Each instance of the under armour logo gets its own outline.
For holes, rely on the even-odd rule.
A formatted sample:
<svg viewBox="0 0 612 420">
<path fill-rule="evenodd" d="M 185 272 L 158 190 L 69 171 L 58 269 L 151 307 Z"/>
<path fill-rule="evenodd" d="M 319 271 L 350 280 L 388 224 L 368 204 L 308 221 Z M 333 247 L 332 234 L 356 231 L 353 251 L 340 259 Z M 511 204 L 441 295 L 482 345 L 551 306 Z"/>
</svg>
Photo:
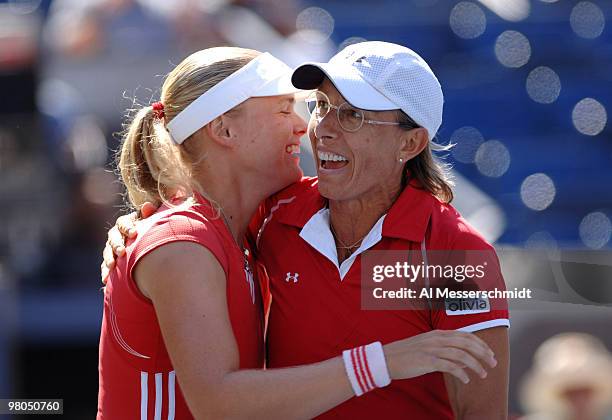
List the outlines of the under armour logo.
<svg viewBox="0 0 612 420">
<path fill-rule="evenodd" d="M 297 283 L 298 281 L 299 273 L 296 272 L 292 275 L 289 271 L 287 274 L 286 272 L 286 277 L 285 281 L 288 282 L 293 281 L 293 283 Z"/>
</svg>

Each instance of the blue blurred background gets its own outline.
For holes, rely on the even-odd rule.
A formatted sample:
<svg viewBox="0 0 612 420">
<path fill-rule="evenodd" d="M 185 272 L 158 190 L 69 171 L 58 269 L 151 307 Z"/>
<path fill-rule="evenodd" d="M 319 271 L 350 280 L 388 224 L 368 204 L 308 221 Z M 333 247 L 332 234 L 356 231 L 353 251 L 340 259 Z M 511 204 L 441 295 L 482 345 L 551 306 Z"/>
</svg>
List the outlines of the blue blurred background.
<svg viewBox="0 0 612 420">
<path fill-rule="evenodd" d="M 607 118 L 612 109 L 612 2 L 607 0 L 462 0 L 317 0 L 0 0 L 0 305 L 0 398 L 65 398 L 65 419 L 94 418 L 97 394 L 97 343 L 102 310 L 99 270 L 107 230 L 123 211 L 121 190 L 112 165 L 124 112 L 136 102 L 147 104 L 156 99 L 165 74 L 191 52 L 215 45 L 235 45 L 269 51 L 294 66 L 305 60 L 325 60 L 346 45 L 363 40 L 381 40 L 400 43 L 420 52 L 438 76 L 445 92 L 445 115 L 437 141 L 457 144 L 445 158 L 453 165 L 457 181 L 456 207 L 498 247 L 521 248 L 544 244 L 548 248 L 585 250 L 612 265 L 612 127 Z M 519 400 L 520 379 L 529 368 L 534 351 L 546 338 L 565 331 L 585 331 L 612 347 L 612 271 L 600 270 L 595 293 L 601 297 L 600 306 L 562 305 L 513 315 L 510 412 L 516 417 L 526 412 Z M 302 162 L 306 173 L 315 173 L 304 142 Z M 593 272 L 578 270 L 578 279 Z"/>
</svg>

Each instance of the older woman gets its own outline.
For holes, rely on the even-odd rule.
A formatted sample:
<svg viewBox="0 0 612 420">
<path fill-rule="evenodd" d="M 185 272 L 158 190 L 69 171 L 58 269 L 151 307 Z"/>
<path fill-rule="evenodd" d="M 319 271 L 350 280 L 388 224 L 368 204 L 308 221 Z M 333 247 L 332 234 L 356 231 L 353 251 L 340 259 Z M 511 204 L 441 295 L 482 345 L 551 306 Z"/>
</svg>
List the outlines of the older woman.
<svg viewBox="0 0 612 420">
<path fill-rule="evenodd" d="M 376 336 L 385 341 L 438 329 L 462 330 L 476 333 L 494 349 L 499 364 L 485 380 L 477 379 L 465 385 L 446 375 L 434 374 L 392 384 L 388 389 L 374 391 L 360 398 L 353 398 L 320 418 L 391 418 L 438 419 L 452 418 L 501 419 L 507 415 L 508 347 L 507 340 L 508 312 L 499 306 L 489 305 L 488 311 L 410 310 L 364 311 L 361 307 L 361 256 L 367 251 L 390 250 L 412 250 L 430 252 L 434 250 L 479 250 L 492 253 L 492 247 L 466 223 L 449 203 L 452 192 L 441 167 L 433 159 L 431 149 L 438 146 L 432 141 L 442 121 L 443 96 L 438 80 L 423 59 L 409 48 L 384 42 L 364 42 L 347 47 L 326 63 L 311 63 L 300 66 L 293 72 L 292 83 L 300 89 L 317 89 L 308 100 L 311 117 L 308 132 L 317 163 L 318 179 L 304 179 L 268 200 L 260 215 L 266 219 L 258 236 L 258 257 L 266 267 L 273 297 L 268 326 L 268 367 L 279 367 L 325 359 L 338 349 L 364 343 Z M 498 267 L 488 267 L 489 271 L 498 275 Z"/>
<path fill-rule="evenodd" d="M 394 44 L 379 42 L 364 42 L 347 47 L 326 63 L 311 63 L 296 68 L 291 81 L 300 89 L 317 89 L 308 100 L 311 117 L 308 131 L 317 163 L 318 179 L 304 179 L 266 200 L 253 220 L 250 228 L 258 259 L 266 268 L 272 294 L 267 341 L 269 367 L 283 367 L 325 360 L 348 348 L 365 344 L 376 338 L 386 342 L 439 329 L 470 331 L 483 338 L 494 350 L 500 365 L 489 373 L 488 378 L 463 382 L 439 373 L 428 374 L 416 379 L 396 381 L 384 389 L 373 389 L 367 374 L 357 368 L 349 377 L 354 393 L 358 396 L 323 414 L 320 418 L 394 418 L 431 419 L 459 418 L 490 419 L 505 418 L 507 412 L 508 312 L 491 307 L 480 311 L 438 309 L 367 311 L 361 309 L 361 256 L 369 250 L 415 250 L 425 255 L 431 250 L 493 250 L 482 237 L 471 228 L 449 204 L 452 192 L 442 170 L 432 158 L 433 139 L 442 121 L 443 95 L 437 79 L 424 60 L 410 49 Z M 454 349 L 437 354 L 440 361 L 452 358 Z"/>
</svg>

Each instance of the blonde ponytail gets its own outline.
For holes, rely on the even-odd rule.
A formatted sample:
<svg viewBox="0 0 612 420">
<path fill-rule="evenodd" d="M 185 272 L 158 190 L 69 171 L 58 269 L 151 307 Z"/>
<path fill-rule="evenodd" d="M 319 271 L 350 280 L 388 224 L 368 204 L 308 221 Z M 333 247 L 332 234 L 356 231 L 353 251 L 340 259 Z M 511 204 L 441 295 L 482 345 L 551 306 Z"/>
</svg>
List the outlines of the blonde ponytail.
<svg viewBox="0 0 612 420">
<path fill-rule="evenodd" d="M 164 126 L 163 121 L 156 117 L 151 106 L 146 106 L 137 111 L 128 126 L 124 138 L 118 164 L 123 182 L 126 187 L 129 201 L 133 207 L 138 208 L 146 202 L 151 202 L 157 206 L 164 202 L 168 202 L 172 197 L 181 191 L 188 196 L 192 194 L 192 187 L 189 181 L 190 169 L 180 155 L 179 149 L 172 141 L 168 132 Z"/>
</svg>

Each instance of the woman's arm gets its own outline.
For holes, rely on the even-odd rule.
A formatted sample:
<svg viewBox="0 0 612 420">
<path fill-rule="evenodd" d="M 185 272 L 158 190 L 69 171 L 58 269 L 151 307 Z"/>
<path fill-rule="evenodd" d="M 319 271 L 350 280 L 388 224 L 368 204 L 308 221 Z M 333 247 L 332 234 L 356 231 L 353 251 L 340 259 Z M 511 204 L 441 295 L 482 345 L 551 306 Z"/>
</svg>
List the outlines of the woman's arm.
<svg viewBox="0 0 612 420">
<path fill-rule="evenodd" d="M 336 405 L 352 396 L 352 390 L 346 375 L 341 357 L 308 367 L 265 371 L 253 370 L 239 371 L 239 355 L 237 345 L 233 335 L 227 307 L 225 273 L 213 255 L 202 246 L 191 243 L 179 242 L 160 247 L 143 258 L 136 266 L 135 279 L 140 288 L 153 302 L 168 351 L 187 402 L 194 417 L 207 419 L 256 417 L 301 418 L 312 417 Z"/>
<path fill-rule="evenodd" d="M 189 407 L 196 418 L 311 418 L 336 406 L 354 395 L 341 356 L 320 363 L 283 369 L 259 370 L 239 370 L 239 355 L 227 310 L 225 274 L 218 262 L 208 250 L 196 243 L 176 242 L 158 248 L 142 258 L 135 268 L 134 276 L 141 291 L 152 300 L 170 357 Z M 467 366 L 480 374 L 484 371 L 480 361 L 491 364 L 492 353 L 482 341 L 468 333 L 435 331 L 384 346 L 391 379 L 408 378 L 435 371 L 449 372 L 461 378 L 468 378 L 463 368 Z M 453 346 L 457 351 L 447 358 L 438 355 Z"/>
<path fill-rule="evenodd" d="M 457 381 L 455 377 L 445 374 L 445 382 L 451 404 L 458 420 L 478 420 L 482 419 L 499 420 L 507 420 L 508 412 L 508 382 L 509 358 L 508 327 L 496 327 L 475 332 L 474 334 L 483 339 L 491 348 L 494 352 L 499 364 L 493 369 L 489 371 L 487 377 L 483 379 L 476 379 L 467 384 Z"/>
</svg>

